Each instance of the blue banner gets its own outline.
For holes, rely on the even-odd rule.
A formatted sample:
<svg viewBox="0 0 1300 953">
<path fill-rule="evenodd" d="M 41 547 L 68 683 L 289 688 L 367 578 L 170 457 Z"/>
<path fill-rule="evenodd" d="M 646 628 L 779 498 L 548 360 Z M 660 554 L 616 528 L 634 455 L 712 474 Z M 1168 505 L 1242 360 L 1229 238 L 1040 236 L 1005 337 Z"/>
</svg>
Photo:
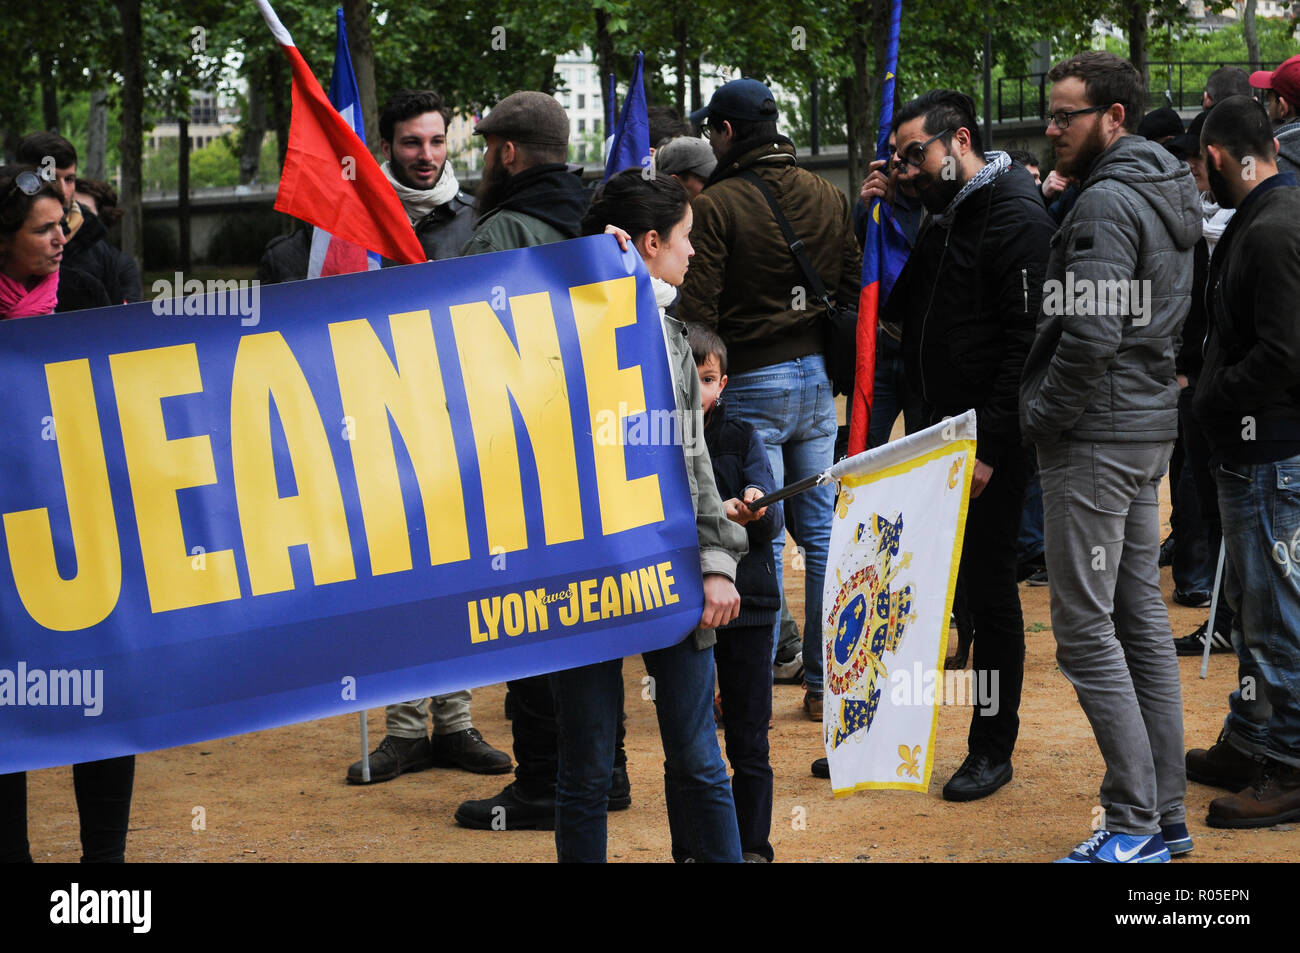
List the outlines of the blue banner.
<svg viewBox="0 0 1300 953">
<path fill-rule="evenodd" d="M 0 773 L 98 759 L 293 723 L 595 662 L 673 644 L 698 624 L 703 603 L 698 544 L 684 462 L 692 430 L 677 419 L 661 323 L 645 267 L 607 235 L 542 247 L 274 286 L 158 281 L 153 302 L 0 323 L 0 380 L 7 416 L 0 437 L 0 501 L 5 547 L 0 574 Z"/>
</svg>

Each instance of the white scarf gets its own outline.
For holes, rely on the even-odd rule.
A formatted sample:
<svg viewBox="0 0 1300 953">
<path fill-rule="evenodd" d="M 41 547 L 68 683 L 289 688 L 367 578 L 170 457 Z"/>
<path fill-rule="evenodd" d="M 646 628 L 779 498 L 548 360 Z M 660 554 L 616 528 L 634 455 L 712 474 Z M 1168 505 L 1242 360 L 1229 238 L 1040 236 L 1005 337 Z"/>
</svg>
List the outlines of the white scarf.
<svg viewBox="0 0 1300 953">
<path fill-rule="evenodd" d="M 1210 198 L 1210 193 L 1202 193 L 1201 197 L 1203 216 L 1203 235 L 1206 240 L 1208 251 L 1212 255 L 1215 247 L 1236 210 L 1222 208 Z"/>
<path fill-rule="evenodd" d="M 651 280 L 656 302 L 662 317 L 666 308 L 677 297 L 678 291 L 676 287 L 661 279 L 652 276 Z"/>
<path fill-rule="evenodd" d="M 933 216 L 934 224 L 944 228 L 951 228 L 958 207 L 967 196 L 1009 170 L 1012 162 L 1007 153 L 999 151 L 988 151 L 985 156 L 986 164 L 964 184 L 958 193 L 943 211 Z"/>
<path fill-rule="evenodd" d="M 413 226 L 434 210 L 438 206 L 443 205 L 453 200 L 459 192 L 459 184 L 449 160 L 445 162 L 440 176 L 431 189 L 413 189 L 396 180 L 392 172 L 390 162 L 385 161 L 381 168 L 400 199 Z"/>
</svg>

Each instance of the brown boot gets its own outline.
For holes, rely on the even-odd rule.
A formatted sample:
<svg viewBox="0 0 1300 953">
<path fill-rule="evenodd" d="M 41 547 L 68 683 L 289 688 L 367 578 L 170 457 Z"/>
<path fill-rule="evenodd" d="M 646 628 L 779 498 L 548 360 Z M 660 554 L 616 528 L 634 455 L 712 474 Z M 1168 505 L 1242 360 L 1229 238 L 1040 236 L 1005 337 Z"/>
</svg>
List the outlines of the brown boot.
<svg viewBox="0 0 1300 953">
<path fill-rule="evenodd" d="M 1212 827 L 1233 829 L 1267 827 L 1300 818 L 1300 769 L 1268 758 L 1254 784 L 1236 795 L 1218 798 L 1211 802 L 1205 823 Z"/>
<path fill-rule="evenodd" d="M 814 692 L 806 690 L 803 702 L 803 708 L 807 717 L 812 721 L 821 722 L 823 719 L 823 700 L 824 696 L 822 692 Z"/>
<path fill-rule="evenodd" d="M 1186 755 L 1186 772 L 1189 780 L 1235 792 L 1251 786 L 1258 766 L 1252 756 L 1238 750 L 1221 737 L 1210 749 L 1190 749 Z"/>
</svg>

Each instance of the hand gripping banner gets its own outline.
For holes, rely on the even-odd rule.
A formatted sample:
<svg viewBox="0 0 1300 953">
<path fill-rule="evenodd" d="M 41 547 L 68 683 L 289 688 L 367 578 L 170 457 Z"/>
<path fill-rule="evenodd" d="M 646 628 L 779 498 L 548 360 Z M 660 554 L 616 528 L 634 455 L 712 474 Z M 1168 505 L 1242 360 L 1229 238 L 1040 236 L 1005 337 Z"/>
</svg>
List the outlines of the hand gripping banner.
<svg viewBox="0 0 1300 953">
<path fill-rule="evenodd" d="M 645 267 L 607 235 L 548 246 L 261 288 L 251 282 L 204 289 L 192 278 L 185 297 L 0 323 L 0 380 L 6 413 L 0 433 L 0 499 L 4 544 L 0 568 L 0 773 L 99 759 L 271 727 L 577 666 L 673 644 L 698 624 L 703 603 L 697 537 L 684 462 L 695 431 L 677 416 L 661 324 Z"/>
</svg>

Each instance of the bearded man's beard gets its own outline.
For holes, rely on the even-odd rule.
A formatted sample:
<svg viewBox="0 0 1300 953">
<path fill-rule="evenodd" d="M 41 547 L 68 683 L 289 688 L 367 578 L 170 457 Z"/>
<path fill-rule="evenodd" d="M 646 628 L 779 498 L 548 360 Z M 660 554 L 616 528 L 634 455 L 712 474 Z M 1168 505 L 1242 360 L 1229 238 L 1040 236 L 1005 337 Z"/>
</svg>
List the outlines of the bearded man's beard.
<svg viewBox="0 0 1300 953">
<path fill-rule="evenodd" d="M 510 180 L 510 175 L 504 168 L 494 163 L 489 167 L 485 167 L 484 174 L 476 193 L 477 218 L 481 218 L 495 209 L 504 197 Z"/>
</svg>

